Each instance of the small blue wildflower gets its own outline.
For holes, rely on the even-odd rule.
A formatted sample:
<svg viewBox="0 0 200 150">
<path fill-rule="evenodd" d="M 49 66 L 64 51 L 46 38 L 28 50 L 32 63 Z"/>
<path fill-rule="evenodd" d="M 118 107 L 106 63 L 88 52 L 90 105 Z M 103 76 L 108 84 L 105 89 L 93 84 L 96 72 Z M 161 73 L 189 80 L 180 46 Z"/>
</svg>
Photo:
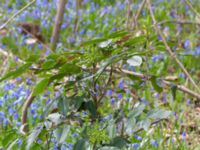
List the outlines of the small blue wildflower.
<svg viewBox="0 0 200 150">
<path fill-rule="evenodd" d="M 107 95 L 108 96 L 112 96 L 112 89 L 108 89 L 107 92 L 106 96 Z"/>
<path fill-rule="evenodd" d="M 38 139 L 37 142 L 38 144 L 42 144 L 42 140 Z"/>
<path fill-rule="evenodd" d="M 8 125 L 9 123 L 8 119 L 5 118 L 3 121 L 3 125 L 4 127 Z"/>
<path fill-rule="evenodd" d="M 0 121 L 3 121 L 5 118 L 5 113 L 2 111 L 0 111 Z"/>
<path fill-rule="evenodd" d="M 137 149 L 141 146 L 140 145 L 139 143 L 136 143 L 132 144 L 132 146 L 133 149 Z"/>
<path fill-rule="evenodd" d="M 17 146 L 21 146 L 23 142 L 20 138 L 19 141 L 18 139 L 16 143 L 19 145 Z"/>
<path fill-rule="evenodd" d="M 113 107 L 116 101 L 115 97 L 114 99 L 113 97 L 111 100 L 111 104 Z"/>
<path fill-rule="evenodd" d="M 73 144 L 69 144 L 71 143 L 67 144 L 67 148 L 72 149 L 73 148 Z"/>
<path fill-rule="evenodd" d="M 122 93 L 118 93 L 118 96 L 117 94 L 118 99 L 122 99 L 123 98 Z"/>
<path fill-rule="evenodd" d="M 185 133 L 187 132 L 182 132 L 182 138 L 185 139 L 187 134 Z"/>
<path fill-rule="evenodd" d="M 13 118 L 15 119 L 13 120 L 18 120 L 19 116 L 18 113 L 14 113 Z"/>
<path fill-rule="evenodd" d="M 75 133 L 71 135 L 75 138 L 79 136 L 77 135 L 79 134 Z"/>
<path fill-rule="evenodd" d="M 183 47 L 186 49 L 188 49 L 190 46 L 190 40 L 188 38 L 184 43 Z"/>
<path fill-rule="evenodd" d="M 16 80 L 18 82 L 22 81 L 22 78 L 21 77 L 17 77 Z"/>
<path fill-rule="evenodd" d="M 121 79 L 118 85 L 118 88 L 123 89 L 124 87 L 124 79 Z"/>
<path fill-rule="evenodd" d="M 11 106 L 9 106 L 7 107 L 9 115 L 11 115 L 11 116 L 17 111 Z"/>
<path fill-rule="evenodd" d="M 158 144 L 156 140 L 152 140 L 150 141 L 151 145 L 152 145 L 156 147 L 158 147 Z"/>
<path fill-rule="evenodd" d="M 138 140 L 142 140 L 142 137 L 135 134 L 134 137 Z"/>
<path fill-rule="evenodd" d="M 152 61 L 155 62 L 164 58 L 164 56 L 161 52 L 160 54 L 155 55 L 152 57 Z"/>
<path fill-rule="evenodd" d="M 191 104 L 191 100 L 189 99 L 187 99 L 187 103 L 186 101 L 187 105 L 189 105 Z"/>
<path fill-rule="evenodd" d="M 179 77 L 183 78 L 184 80 L 186 77 L 184 73 L 183 73 L 179 73 Z"/>
</svg>

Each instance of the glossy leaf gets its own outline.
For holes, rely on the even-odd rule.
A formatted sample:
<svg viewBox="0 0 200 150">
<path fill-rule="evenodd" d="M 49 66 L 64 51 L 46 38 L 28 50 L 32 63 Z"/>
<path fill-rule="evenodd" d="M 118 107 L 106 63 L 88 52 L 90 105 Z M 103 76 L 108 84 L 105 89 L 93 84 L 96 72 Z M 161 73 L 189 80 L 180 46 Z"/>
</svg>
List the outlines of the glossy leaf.
<svg viewBox="0 0 200 150">
<path fill-rule="evenodd" d="M 77 141 L 74 146 L 73 149 L 74 150 L 90 150 L 90 146 L 88 141 L 86 139 L 82 139 L 78 141 Z"/>
<path fill-rule="evenodd" d="M 35 87 L 33 91 L 33 95 L 37 95 L 43 92 L 48 85 L 49 83 L 49 78 L 44 78 L 46 79 L 41 80 Z"/>
<path fill-rule="evenodd" d="M 26 70 L 30 68 L 29 67 L 33 64 L 31 63 L 27 63 L 23 65 L 14 71 L 12 71 L 8 72 L 5 76 L 0 79 L 0 82 L 6 79 L 11 78 L 15 78 L 19 76 L 25 72 L 28 71 Z"/>
</svg>

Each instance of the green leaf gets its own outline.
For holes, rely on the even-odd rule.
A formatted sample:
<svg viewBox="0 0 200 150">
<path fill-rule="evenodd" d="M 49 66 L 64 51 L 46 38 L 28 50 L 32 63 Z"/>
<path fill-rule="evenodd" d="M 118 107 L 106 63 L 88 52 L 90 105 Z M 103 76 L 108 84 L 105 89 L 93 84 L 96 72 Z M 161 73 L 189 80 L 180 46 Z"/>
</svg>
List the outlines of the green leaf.
<svg viewBox="0 0 200 150">
<path fill-rule="evenodd" d="M 78 96 L 74 97 L 72 97 L 71 104 L 72 105 L 74 105 L 74 108 L 77 110 L 80 108 L 84 101 L 83 98 L 84 97 Z"/>
<path fill-rule="evenodd" d="M 134 118 L 138 116 L 142 113 L 146 106 L 145 104 L 141 103 L 136 107 L 134 107 L 132 111 L 129 112 L 128 118 Z"/>
<path fill-rule="evenodd" d="M 5 75 L 5 76 L 0 79 L 0 82 L 4 80 L 13 77 L 11 78 L 15 78 L 19 76 L 25 72 L 26 70 L 27 72 L 27 69 L 33 64 L 31 63 L 27 63 L 23 65 L 14 71 L 11 71 Z"/>
<path fill-rule="evenodd" d="M 100 148 L 98 149 L 100 150 L 121 150 L 121 149 L 116 147 L 110 146 L 105 146 Z"/>
<path fill-rule="evenodd" d="M 173 95 L 173 100 L 176 100 L 176 95 L 177 87 L 174 83 L 171 87 L 172 97 Z"/>
<path fill-rule="evenodd" d="M 122 31 L 118 31 L 114 32 L 107 36 L 107 38 L 115 38 L 122 37 L 128 34 L 128 32 L 123 30 Z"/>
<path fill-rule="evenodd" d="M 134 127 L 135 127 L 136 123 L 136 120 L 133 116 L 132 118 L 128 118 L 128 119 L 125 123 L 125 131 L 130 137 L 132 135 Z"/>
<path fill-rule="evenodd" d="M 148 131 L 149 127 L 150 127 L 151 123 L 149 119 L 143 119 L 145 120 L 141 120 L 141 121 L 137 123 L 137 125 L 139 128 L 140 129 L 145 129 L 143 130 Z"/>
<path fill-rule="evenodd" d="M 120 137 L 116 137 L 113 139 L 112 140 L 109 145 L 112 146 L 117 147 L 121 149 L 126 146 L 127 142 L 124 138 Z"/>
<path fill-rule="evenodd" d="M 95 106 L 94 102 L 90 100 L 91 101 L 89 101 L 85 103 L 85 107 L 88 111 L 89 109 L 89 111 L 94 119 L 97 115 L 96 107 Z"/>
<path fill-rule="evenodd" d="M 156 91 L 160 93 L 161 91 L 162 93 L 163 88 L 158 84 L 158 80 L 156 79 L 159 79 L 154 76 L 153 77 L 152 75 L 151 80 L 152 85 Z"/>
<path fill-rule="evenodd" d="M 16 131 L 14 130 L 8 133 L 9 134 L 4 135 L 4 137 L 2 141 L 2 145 L 5 147 L 7 147 L 9 143 L 13 142 L 13 141 L 17 136 Z"/>
<path fill-rule="evenodd" d="M 62 126 L 64 127 L 60 127 L 55 130 L 54 135 L 55 136 L 57 141 L 58 141 L 59 144 L 63 144 L 65 141 L 67 137 L 69 132 L 70 132 L 70 126 L 66 125 Z"/>
<path fill-rule="evenodd" d="M 73 149 L 74 150 L 89 150 L 90 148 L 89 142 L 85 139 L 80 139 L 82 140 L 77 141 L 74 146 Z"/>
<path fill-rule="evenodd" d="M 29 150 L 37 139 L 39 135 L 43 129 L 44 125 L 41 123 L 39 123 L 31 132 L 29 136 L 28 136 L 26 149 Z"/>
<path fill-rule="evenodd" d="M 124 46 L 130 46 L 133 45 L 131 46 L 138 44 L 144 43 L 146 41 L 146 37 L 144 36 L 138 36 L 140 37 L 136 37 L 129 39 L 126 43 L 125 41 Z"/>
<path fill-rule="evenodd" d="M 18 143 L 19 139 L 17 139 L 15 140 L 11 143 L 10 143 L 8 148 L 6 149 L 9 150 L 17 150 L 19 148 L 18 145 L 16 149 L 17 141 Z"/>
<path fill-rule="evenodd" d="M 56 65 L 57 63 L 58 62 L 52 59 L 45 61 L 42 65 L 42 69 L 50 69 Z"/>
<path fill-rule="evenodd" d="M 74 64 L 65 64 L 62 66 L 61 67 L 59 70 L 59 73 L 65 73 L 66 75 L 70 75 L 80 73 L 81 72 L 81 68 Z"/>
<path fill-rule="evenodd" d="M 33 94 L 34 96 L 39 94 L 43 92 L 47 86 L 48 86 L 49 82 L 50 79 L 48 78 L 44 78 L 46 79 L 41 80 L 35 87 L 33 91 Z"/>
<path fill-rule="evenodd" d="M 28 59 L 24 60 L 27 62 L 31 63 L 35 63 L 39 60 L 40 56 L 41 55 L 35 54 L 31 55 L 30 55 Z"/>
<path fill-rule="evenodd" d="M 150 110 L 147 115 L 147 118 L 153 119 L 157 119 L 155 120 L 160 119 L 165 119 L 169 117 L 172 113 L 171 111 L 159 109 L 157 107 L 156 109 Z"/>
<path fill-rule="evenodd" d="M 65 97 L 67 96 L 61 95 L 58 99 L 58 107 L 62 114 L 65 115 L 68 113 L 69 109 L 69 98 Z"/>
</svg>

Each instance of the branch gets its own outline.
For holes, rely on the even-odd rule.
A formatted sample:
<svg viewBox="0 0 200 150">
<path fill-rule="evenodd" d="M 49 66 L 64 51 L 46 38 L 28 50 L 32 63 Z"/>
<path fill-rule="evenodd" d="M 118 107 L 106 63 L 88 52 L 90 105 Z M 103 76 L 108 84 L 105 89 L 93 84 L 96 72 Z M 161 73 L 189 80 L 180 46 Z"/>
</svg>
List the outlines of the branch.
<svg viewBox="0 0 200 150">
<path fill-rule="evenodd" d="M 29 7 L 37 0 L 34 0 L 32 1 L 26 5 L 12 16 L 2 25 L 0 26 L 0 30 L 6 27 L 10 22 L 16 18 L 16 16 L 17 16 Z"/>
<path fill-rule="evenodd" d="M 52 50 L 55 51 L 57 44 L 57 43 L 59 39 L 60 28 L 62 23 L 65 9 L 65 5 L 67 1 L 68 0 L 59 0 L 58 3 L 57 13 L 56 16 L 55 20 L 54 29 L 52 35 Z"/>
<path fill-rule="evenodd" d="M 139 9 L 136 14 L 134 18 L 134 25 L 132 26 L 136 25 L 137 27 L 137 21 L 145 5 L 146 1 L 147 0 L 143 0 Z"/>
<path fill-rule="evenodd" d="M 162 42 L 163 42 L 166 48 L 166 49 L 170 55 L 176 62 L 182 70 L 192 84 L 198 91 L 199 93 L 200 91 L 200 89 L 192 78 L 190 74 L 188 72 L 184 66 L 179 60 L 173 52 L 167 43 L 167 41 L 164 35 L 161 30 L 157 27 L 157 22 L 154 15 L 151 5 L 150 0 L 147 0 L 148 7 L 150 12 L 151 17 L 153 21 L 154 27 L 155 29 L 161 37 L 162 38 Z"/>
<path fill-rule="evenodd" d="M 79 11 L 81 7 L 81 0 L 76 0 L 76 14 L 74 26 L 74 33 L 76 38 L 76 33 L 78 32 L 79 22 Z"/>
<path fill-rule="evenodd" d="M 196 25 L 200 25 L 200 22 L 189 21 L 185 20 L 165 20 L 158 23 L 158 25 L 161 25 L 166 23 L 170 23 L 183 24 L 187 24 Z"/>
<path fill-rule="evenodd" d="M 33 97 L 33 90 L 30 95 L 29 95 L 27 99 L 23 105 L 22 110 L 22 130 L 25 134 L 28 130 L 27 125 L 27 117 L 28 109 L 31 104 L 33 101 L 35 97 L 34 95 Z"/>
</svg>

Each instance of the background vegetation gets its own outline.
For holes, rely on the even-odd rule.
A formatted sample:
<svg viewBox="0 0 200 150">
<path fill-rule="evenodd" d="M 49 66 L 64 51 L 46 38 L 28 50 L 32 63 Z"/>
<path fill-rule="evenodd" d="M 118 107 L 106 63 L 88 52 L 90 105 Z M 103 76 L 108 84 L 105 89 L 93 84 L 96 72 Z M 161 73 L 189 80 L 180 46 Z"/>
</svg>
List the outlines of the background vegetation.
<svg viewBox="0 0 200 150">
<path fill-rule="evenodd" d="M 12 150 L 25 149 L 59 149 L 66 150 L 70 149 L 79 150 L 97 149 L 101 150 L 134 149 L 178 149 L 182 150 L 191 149 L 200 150 L 200 104 L 200 67 L 199 63 L 200 57 L 200 6 L 198 0 L 142 0 L 129 0 L 125 1 L 119 0 L 67 0 L 35 0 L 31 1 L 19 0 L 0 0 L 0 7 L 0 87 L 0 149 Z M 58 42 L 53 43 L 56 39 L 53 31 L 60 26 L 56 20 L 56 14 L 61 13 L 61 1 L 65 2 L 64 16 L 60 18 L 61 23 Z"/>
</svg>

